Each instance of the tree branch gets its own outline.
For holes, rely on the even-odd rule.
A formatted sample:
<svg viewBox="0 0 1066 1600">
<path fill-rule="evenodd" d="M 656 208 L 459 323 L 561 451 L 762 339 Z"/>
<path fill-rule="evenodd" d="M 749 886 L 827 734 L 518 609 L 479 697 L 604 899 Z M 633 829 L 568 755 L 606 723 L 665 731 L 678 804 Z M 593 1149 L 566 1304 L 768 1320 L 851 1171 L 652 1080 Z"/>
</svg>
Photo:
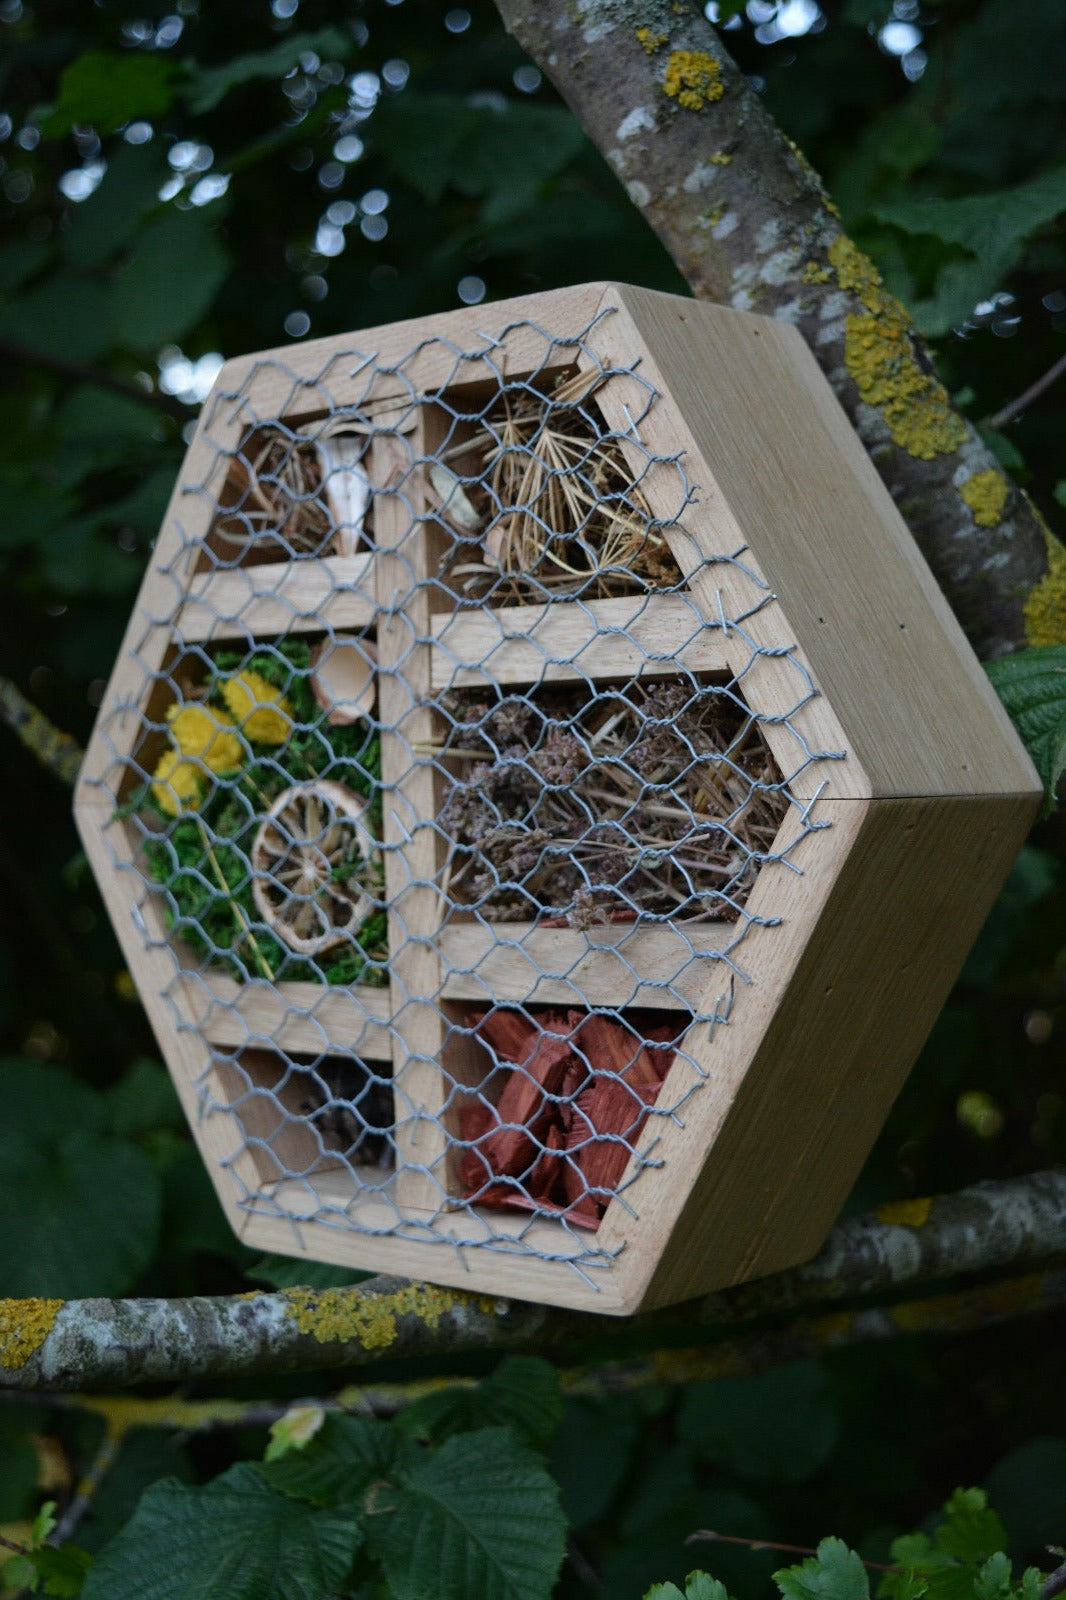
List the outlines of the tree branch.
<svg viewBox="0 0 1066 1600">
<path fill-rule="evenodd" d="M 910 1317 L 900 1307 L 796 1321 L 797 1310 L 843 1304 L 877 1294 L 888 1299 L 963 1273 L 993 1273 L 1025 1263 L 1046 1264 L 1066 1254 L 1066 1171 L 1048 1171 L 1025 1179 L 983 1184 L 929 1201 L 908 1202 L 838 1226 L 815 1261 L 785 1273 L 621 1324 L 617 1319 L 510 1302 L 378 1277 L 347 1289 L 177 1300 L 0 1301 L 0 1378 L 17 1389 L 67 1389 L 332 1368 L 362 1368 L 392 1360 L 519 1348 L 553 1350 L 607 1340 L 637 1350 L 705 1328 L 709 1347 L 686 1365 L 678 1351 L 663 1361 L 650 1355 L 657 1381 L 740 1370 L 862 1338 L 898 1336 L 902 1331 L 948 1331 L 1029 1311 L 1066 1300 L 1066 1273 L 1055 1272 L 924 1299 Z M 724 1329 L 757 1323 L 793 1313 L 792 1327 L 766 1331 L 758 1358 L 711 1343 Z"/>
<path fill-rule="evenodd" d="M 163 412 L 182 422 L 196 416 L 197 408 L 189 405 L 176 396 L 166 394 L 160 391 L 145 389 L 104 369 L 82 364 L 54 354 L 29 347 L 5 338 L 0 338 L 0 357 L 22 365 L 42 368 L 79 382 L 106 389 L 138 403 Z"/>
<path fill-rule="evenodd" d="M 73 787 L 85 753 L 72 736 L 57 727 L 6 677 L 0 676 L 0 721 L 12 729 L 22 744 L 44 768 L 65 784 Z"/>
<path fill-rule="evenodd" d="M 967 1332 L 1066 1304 L 1066 1271 L 1053 1269 L 1019 1278 L 996 1279 L 971 1288 L 842 1313 L 836 1310 L 693 1347 L 667 1347 L 594 1365 L 562 1367 L 559 1378 L 564 1393 L 600 1399 L 650 1386 L 673 1385 L 753 1375 L 779 1364 L 851 1346 L 909 1335 L 941 1335 Z M 297 1402 L 259 1399 L 240 1401 L 225 1398 L 191 1399 L 169 1395 L 154 1398 L 0 1389 L 0 1402 L 86 1411 L 102 1417 L 110 1433 L 120 1436 L 134 1428 L 163 1429 L 185 1434 L 249 1427 L 269 1427 L 297 1403 L 360 1415 L 390 1417 L 427 1393 L 436 1393 L 443 1382 L 469 1388 L 478 1380 L 468 1376 L 351 1384 L 328 1397 L 310 1397 Z"/>
<path fill-rule="evenodd" d="M 1025 598 L 1049 569 L 1046 526 L 1027 498 L 1010 482 L 972 424 L 955 411 L 905 310 L 887 294 L 873 265 L 849 241 L 817 175 L 777 126 L 697 6 L 664 0 L 496 0 L 506 27 L 555 84 L 698 296 L 789 320 L 799 327 L 865 444 L 978 653 L 988 659 L 1026 642 Z"/>
</svg>

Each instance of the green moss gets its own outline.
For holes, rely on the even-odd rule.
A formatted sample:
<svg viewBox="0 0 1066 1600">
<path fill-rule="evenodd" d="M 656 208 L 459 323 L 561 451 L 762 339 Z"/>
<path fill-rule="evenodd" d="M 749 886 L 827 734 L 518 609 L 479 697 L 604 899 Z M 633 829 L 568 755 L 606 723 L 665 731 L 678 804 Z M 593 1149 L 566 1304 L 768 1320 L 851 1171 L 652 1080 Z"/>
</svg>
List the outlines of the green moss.
<svg viewBox="0 0 1066 1600">
<path fill-rule="evenodd" d="M 166 893 L 165 920 L 186 944 L 238 977 L 312 981 L 341 985 L 386 982 L 387 924 L 385 912 L 375 913 L 361 926 L 359 939 L 325 952 L 313 962 L 302 959 L 264 929 L 254 901 L 248 858 L 264 813 L 276 796 L 292 784 L 317 778 L 336 781 L 368 799 L 367 825 L 380 838 L 380 742 L 364 723 L 329 726 L 309 687 L 310 649 L 302 640 L 287 640 L 273 647 L 244 653 L 218 651 L 207 700 L 220 704 L 219 685 L 228 674 L 251 670 L 282 689 L 292 709 L 295 729 L 283 747 L 251 745 L 253 760 L 236 772 L 221 776 L 198 809 L 170 818 L 154 803 L 150 790 L 137 799 L 164 826 L 144 847 L 149 873 Z"/>
</svg>

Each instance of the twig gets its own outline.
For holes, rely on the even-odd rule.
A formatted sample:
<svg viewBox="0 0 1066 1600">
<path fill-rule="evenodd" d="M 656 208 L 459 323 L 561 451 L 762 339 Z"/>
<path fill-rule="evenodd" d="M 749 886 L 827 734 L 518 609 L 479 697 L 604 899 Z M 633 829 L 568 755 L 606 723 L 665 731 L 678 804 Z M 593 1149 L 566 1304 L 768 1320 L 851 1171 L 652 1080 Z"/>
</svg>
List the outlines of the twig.
<svg viewBox="0 0 1066 1600">
<path fill-rule="evenodd" d="M 985 420 L 985 426 L 991 429 L 998 429 L 1021 413 L 1062 375 L 1066 370 L 1066 354 L 1064 354 L 1037 380 L 1018 397 Z"/>
<path fill-rule="evenodd" d="M 812 1547 L 782 1542 L 724 1534 L 710 1530 L 699 1530 L 685 1537 L 685 1545 L 697 1542 L 720 1542 L 746 1547 L 753 1551 L 770 1550 L 788 1554 L 796 1554 L 806 1556 L 817 1556 L 817 1550 Z M 896 1566 L 863 1559 L 862 1564 L 868 1569 L 883 1572 L 899 1573 L 902 1569 Z"/>
<path fill-rule="evenodd" d="M 126 1433 L 124 1428 L 106 1424 L 104 1432 L 93 1458 L 75 1493 L 48 1537 L 47 1543 L 57 1546 L 71 1538 L 86 1513 L 114 1463 Z"/>
<path fill-rule="evenodd" d="M 1045 1579 L 1040 1592 L 1040 1600 L 1053 1600 L 1058 1595 L 1066 1590 L 1066 1560 L 1057 1568 Z"/>
<path fill-rule="evenodd" d="M 222 893 L 234 914 L 235 919 L 250 944 L 264 976 L 271 982 L 275 981 L 275 974 L 261 951 L 244 909 L 234 897 L 213 848 L 202 819 L 197 816 L 196 820 L 205 852 Z"/>
<path fill-rule="evenodd" d="M 23 345 L 16 341 L 0 338 L 0 356 L 23 365 L 43 368 L 69 378 L 117 393 L 129 399 L 165 413 L 180 421 L 185 421 L 196 415 L 198 408 L 187 404 L 177 397 L 154 390 L 147 390 L 134 383 L 102 369 L 75 362 L 60 356 Z"/>
<path fill-rule="evenodd" d="M 57 727 L 6 677 L 0 677 L 0 719 L 12 729 L 24 746 L 44 768 L 64 783 L 71 786 L 75 783 L 85 753 L 73 737 Z"/>
</svg>

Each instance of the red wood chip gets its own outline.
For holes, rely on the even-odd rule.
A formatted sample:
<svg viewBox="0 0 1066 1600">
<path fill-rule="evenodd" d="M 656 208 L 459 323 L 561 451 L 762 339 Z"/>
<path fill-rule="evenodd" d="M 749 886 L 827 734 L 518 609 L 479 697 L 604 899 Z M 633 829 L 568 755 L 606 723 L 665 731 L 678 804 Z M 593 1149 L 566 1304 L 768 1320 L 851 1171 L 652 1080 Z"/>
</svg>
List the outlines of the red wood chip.
<svg viewBox="0 0 1066 1600">
<path fill-rule="evenodd" d="M 468 1101 L 460 1111 L 460 1136 L 471 1145 L 460 1158 L 459 1173 L 465 1192 L 481 1205 L 551 1212 L 584 1227 L 596 1227 L 623 1174 L 675 1053 L 678 1030 L 668 1025 L 649 1028 L 645 1036 L 615 1017 L 573 1011 L 539 1013 L 534 1019 L 523 1012 L 498 1010 L 470 1015 L 468 1022 L 501 1060 L 512 1064 L 495 1108 L 482 1101 Z"/>
</svg>

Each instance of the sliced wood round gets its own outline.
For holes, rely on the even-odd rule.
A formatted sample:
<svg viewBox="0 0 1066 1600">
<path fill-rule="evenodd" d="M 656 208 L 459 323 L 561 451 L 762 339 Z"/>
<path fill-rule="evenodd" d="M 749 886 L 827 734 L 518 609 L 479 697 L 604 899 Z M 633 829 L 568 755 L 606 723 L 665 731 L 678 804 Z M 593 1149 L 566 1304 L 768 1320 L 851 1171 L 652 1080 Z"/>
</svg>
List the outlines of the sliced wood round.
<svg viewBox="0 0 1066 1600">
<path fill-rule="evenodd" d="M 317 780 L 288 787 L 275 799 L 256 834 L 251 853 L 253 897 L 260 915 L 280 940 L 299 953 L 310 956 L 321 954 L 350 938 L 375 908 L 375 900 L 358 885 L 377 848 L 365 822 L 366 801 L 345 786 L 328 780 Z"/>
<path fill-rule="evenodd" d="M 326 721 L 332 725 L 344 725 L 372 716 L 374 708 L 376 654 L 371 644 L 352 635 L 339 635 L 321 643 L 312 654 L 310 683 L 317 702 L 326 713 Z"/>
</svg>

